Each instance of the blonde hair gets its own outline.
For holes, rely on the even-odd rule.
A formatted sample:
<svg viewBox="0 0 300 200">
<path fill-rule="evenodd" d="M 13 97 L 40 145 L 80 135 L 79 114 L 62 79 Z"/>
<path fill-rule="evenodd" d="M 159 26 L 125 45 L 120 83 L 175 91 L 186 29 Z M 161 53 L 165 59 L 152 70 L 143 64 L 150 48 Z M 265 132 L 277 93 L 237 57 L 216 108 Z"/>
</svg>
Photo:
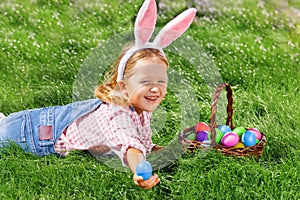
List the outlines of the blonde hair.
<svg viewBox="0 0 300 200">
<path fill-rule="evenodd" d="M 104 82 L 95 89 L 95 96 L 100 99 L 104 102 L 108 103 L 112 103 L 123 106 L 127 107 L 131 105 L 130 104 L 128 97 L 123 93 L 120 90 L 117 83 L 118 67 L 119 63 L 121 59 L 129 48 L 131 46 L 124 48 L 112 69 L 107 73 Z M 159 59 L 163 62 L 168 66 L 169 65 L 167 59 L 163 53 L 159 50 L 151 48 L 146 48 L 138 51 L 130 58 L 126 64 L 126 67 L 124 72 L 124 76 L 132 71 L 133 68 L 136 64 L 138 60 L 152 58 L 154 57 Z"/>
</svg>

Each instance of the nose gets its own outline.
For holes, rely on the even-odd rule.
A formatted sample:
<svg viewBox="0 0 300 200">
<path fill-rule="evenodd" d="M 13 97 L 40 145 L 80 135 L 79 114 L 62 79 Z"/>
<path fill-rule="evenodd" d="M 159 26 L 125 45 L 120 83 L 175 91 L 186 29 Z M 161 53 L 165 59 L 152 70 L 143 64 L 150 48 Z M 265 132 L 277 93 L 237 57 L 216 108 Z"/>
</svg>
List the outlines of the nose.
<svg viewBox="0 0 300 200">
<path fill-rule="evenodd" d="M 156 93 L 159 92 L 159 88 L 157 87 L 151 87 L 150 90 L 150 92 Z"/>
</svg>

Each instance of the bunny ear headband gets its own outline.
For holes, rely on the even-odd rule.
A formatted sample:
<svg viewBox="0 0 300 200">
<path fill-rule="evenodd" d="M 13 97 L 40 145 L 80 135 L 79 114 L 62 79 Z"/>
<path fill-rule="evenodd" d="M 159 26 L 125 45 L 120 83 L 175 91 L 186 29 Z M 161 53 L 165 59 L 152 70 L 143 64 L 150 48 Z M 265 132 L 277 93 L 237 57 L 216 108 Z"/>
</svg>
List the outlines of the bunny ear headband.
<svg viewBox="0 0 300 200">
<path fill-rule="evenodd" d="M 166 47 L 183 34 L 188 28 L 192 22 L 196 14 L 197 10 L 193 8 L 188 9 L 180 14 L 163 27 L 153 41 L 154 42 L 149 42 L 155 28 L 157 13 L 156 3 L 155 0 L 145 0 L 145 1 L 139 11 L 135 23 L 134 31 L 135 41 L 135 45 L 127 51 L 120 61 L 118 67 L 118 71 L 117 82 L 123 79 L 123 76 L 126 64 L 130 57 L 139 50 L 147 48 L 151 48 L 160 50 L 163 54 L 162 48 Z"/>
</svg>

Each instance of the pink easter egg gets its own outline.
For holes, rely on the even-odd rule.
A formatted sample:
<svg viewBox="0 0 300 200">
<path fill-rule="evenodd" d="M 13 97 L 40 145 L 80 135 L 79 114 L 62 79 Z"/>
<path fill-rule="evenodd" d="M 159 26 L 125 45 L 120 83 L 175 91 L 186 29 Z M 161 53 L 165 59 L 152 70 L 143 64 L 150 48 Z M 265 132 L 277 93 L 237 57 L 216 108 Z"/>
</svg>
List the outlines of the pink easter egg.
<svg viewBox="0 0 300 200">
<path fill-rule="evenodd" d="M 235 146 L 239 141 L 240 138 L 239 137 L 236 133 L 232 132 L 227 132 L 222 138 L 221 142 L 224 146 L 231 147 Z"/>
<path fill-rule="evenodd" d="M 252 132 L 256 135 L 256 139 L 261 140 L 262 135 L 260 131 L 258 129 L 254 128 L 250 128 L 247 130 Z"/>
</svg>

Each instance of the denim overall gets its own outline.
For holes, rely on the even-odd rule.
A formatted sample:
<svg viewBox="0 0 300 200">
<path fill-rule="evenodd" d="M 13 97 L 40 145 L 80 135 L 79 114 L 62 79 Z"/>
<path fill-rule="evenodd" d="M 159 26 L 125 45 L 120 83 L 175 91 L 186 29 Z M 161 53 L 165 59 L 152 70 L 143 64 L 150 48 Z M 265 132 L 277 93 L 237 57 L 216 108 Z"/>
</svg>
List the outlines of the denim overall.
<svg viewBox="0 0 300 200">
<path fill-rule="evenodd" d="M 55 153 L 54 146 L 56 142 L 67 127 L 75 120 L 95 110 L 103 102 L 99 99 L 91 99 L 88 100 L 71 103 L 64 106 L 55 106 L 22 111 L 8 115 L 8 116 L 0 121 L 0 148 L 9 145 L 11 141 L 12 141 L 22 147 L 26 152 L 30 152 L 36 155 L 42 156 Z"/>
</svg>

